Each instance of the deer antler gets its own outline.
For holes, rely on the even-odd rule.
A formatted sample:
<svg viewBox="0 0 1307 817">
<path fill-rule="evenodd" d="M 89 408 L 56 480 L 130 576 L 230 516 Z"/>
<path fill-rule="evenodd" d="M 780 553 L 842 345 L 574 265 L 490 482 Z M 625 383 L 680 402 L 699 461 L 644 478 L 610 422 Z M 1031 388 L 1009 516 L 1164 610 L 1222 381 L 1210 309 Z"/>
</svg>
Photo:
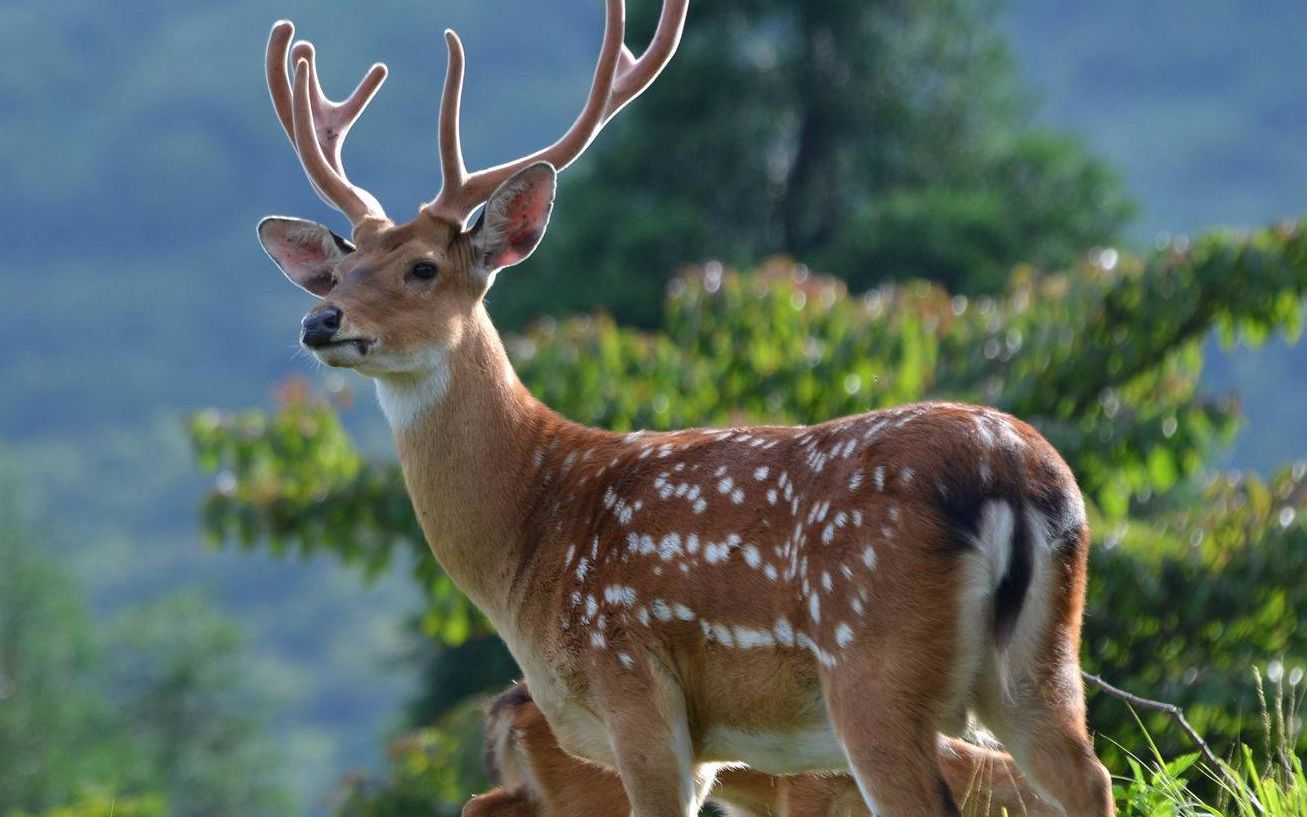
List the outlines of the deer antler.
<svg viewBox="0 0 1307 817">
<path fill-rule="evenodd" d="M 353 92 L 343 102 L 333 102 L 324 95 L 317 74 L 314 49 L 311 43 L 302 41 L 290 48 L 295 29 L 291 22 L 283 20 L 274 24 L 268 42 L 266 62 L 267 82 L 276 113 L 318 196 L 350 218 L 355 238 L 391 223 L 377 199 L 365 190 L 349 181 L 343 169 L 341 151 L 345 137 L 384 81 L 388 70 L 381 64 L 373 65 Z M 292 60 L 295 66 L 293 82 L 287 66 Z"/>
<path fill-rule="evenodd" d="M 688 0 L 664 0 L 657 29 L 646 51 L 637 60 L 624 43 L 625 23 L 625 0 L 606 0 L 605 32 L 590 92 L 581 113 L 561 138 L 549 146 L 517 160 L 471 173 L 466 170 L 461 150 L 459 120 L 465 61 L 462 43 L 452 29 L 445 32 L 449 56 L 440 112 L 439 145 L 443 184 L 436 198 L 422 209 L 429 214 L 462 226 L 475 208 L 486 201 L 502 181 L 531 164 L 547 162 L 560 170 L 577 159 L 607 122 L 629 102 L 645 90 L 668 63 L 678 45 L 688 9 Z"/>
</svg>

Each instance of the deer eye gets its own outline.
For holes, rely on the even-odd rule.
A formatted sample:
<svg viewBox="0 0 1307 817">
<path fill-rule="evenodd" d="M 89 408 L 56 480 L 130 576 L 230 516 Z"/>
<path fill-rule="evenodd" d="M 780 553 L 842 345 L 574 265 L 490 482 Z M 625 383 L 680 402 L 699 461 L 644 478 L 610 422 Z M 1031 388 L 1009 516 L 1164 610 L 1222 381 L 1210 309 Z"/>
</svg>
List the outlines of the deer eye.
<svg viewBox="0 0 1307 817">
<path fill-rule="evenodd" d="M 431 280 L 435 278 L 438 272 L 438 269 L 435 263 L 428 261 L 419 261 L 413 265 L 410 272 L 415 277 L 422 280 Z"/>
</svg>

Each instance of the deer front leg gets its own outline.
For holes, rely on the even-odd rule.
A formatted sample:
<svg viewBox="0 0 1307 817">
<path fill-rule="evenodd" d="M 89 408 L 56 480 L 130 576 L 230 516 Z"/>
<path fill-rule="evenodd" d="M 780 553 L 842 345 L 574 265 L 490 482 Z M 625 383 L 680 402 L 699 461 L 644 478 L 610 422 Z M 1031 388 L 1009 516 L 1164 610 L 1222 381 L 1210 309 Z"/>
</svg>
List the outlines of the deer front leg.
<svg viewBox="0 0 1307 817">
<path fill-rule="evenodd" d="M 598 696 L 617 769 L 631 804 L 633 817 L 695 817 L 713 783 L 712 766 L 696 767 L 690 733 L 684 694 L 678 682 L 657 661 L 649 660 L 617 671 L 607 667 L 599 684 Z"/>
</svg>

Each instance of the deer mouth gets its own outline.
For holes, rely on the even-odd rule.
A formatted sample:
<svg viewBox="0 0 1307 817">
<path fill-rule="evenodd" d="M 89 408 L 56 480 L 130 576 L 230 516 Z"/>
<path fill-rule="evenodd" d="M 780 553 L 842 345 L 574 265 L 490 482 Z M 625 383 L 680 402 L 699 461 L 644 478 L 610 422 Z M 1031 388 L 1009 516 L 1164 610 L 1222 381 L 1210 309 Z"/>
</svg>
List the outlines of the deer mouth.
<svg viewBox="0 0 1307 817">
<path fill-rule="evenodd" d="M 327 342 L 310 346 L 310 350 L 321 357 L 330 365 L 338 365 L 346 361 L 340 359 L 339 352 L 346 352 L 345 357 L 365 357 L 376 344 L 376 339 L 372 338 L 357 337 L 351 338 L 334 339 Z M 348 355 L 351 350 L 355 355 Z"/>
</svg>

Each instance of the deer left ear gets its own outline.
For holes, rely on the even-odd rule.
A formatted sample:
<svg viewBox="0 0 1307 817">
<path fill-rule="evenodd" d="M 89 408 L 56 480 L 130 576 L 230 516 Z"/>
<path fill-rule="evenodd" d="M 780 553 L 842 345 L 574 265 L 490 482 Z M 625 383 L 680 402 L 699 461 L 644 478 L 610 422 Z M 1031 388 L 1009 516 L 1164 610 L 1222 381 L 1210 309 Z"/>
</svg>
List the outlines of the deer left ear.
<svg viewBox="0 0 1307 817">
<path fill-rule="evenodd" d="M 487 202 L 478 222 L 473 228 L 471 238 L 478 266 L 487 274 L 518 263 L 530 256 L 544 235 L 551 212 L 556 188 L 556 170 L 548 162 L 540 162 L 523 169 L 502 183 Z"/>
<path fill-rule="evenodd" d="M 325 297 L 333 286 L 332 272 L 341 259 L 355 250 L 355 246 L 323 225 L 303 219 L 274 216 L 263 219 L 258 226 L 259 239 L 265 251 L 294 284 L 319 297 Z"/>
</svg>

